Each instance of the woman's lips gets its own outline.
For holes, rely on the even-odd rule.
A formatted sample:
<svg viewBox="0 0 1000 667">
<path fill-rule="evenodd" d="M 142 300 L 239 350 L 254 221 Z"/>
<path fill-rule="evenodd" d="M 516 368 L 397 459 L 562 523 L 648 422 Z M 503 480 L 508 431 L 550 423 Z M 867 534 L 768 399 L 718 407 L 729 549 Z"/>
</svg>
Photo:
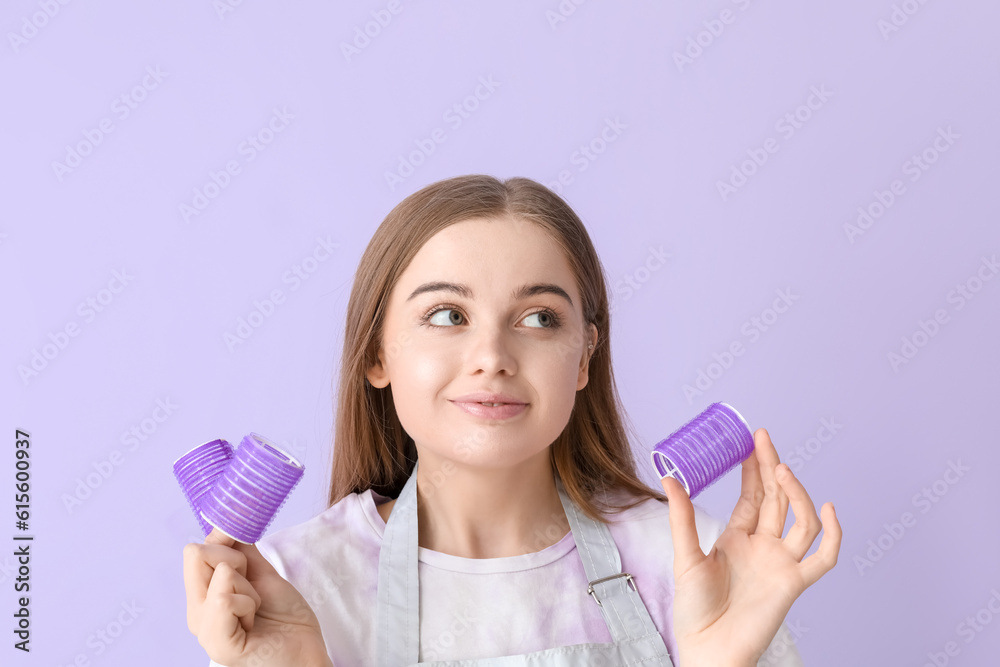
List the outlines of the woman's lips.
<svg viewBox="0 0 1000 667">
<path fill-rule="evenodd" d="M 527 404 L 505 404 L 494 406 L 484 405 L 478 402 L 469 402 L 451 401 L 457 406 L 466 412 L 475 416 L 488 419 L 505 419 L 513 417 L 521 413 L 528 407 Z"/>
</svg>

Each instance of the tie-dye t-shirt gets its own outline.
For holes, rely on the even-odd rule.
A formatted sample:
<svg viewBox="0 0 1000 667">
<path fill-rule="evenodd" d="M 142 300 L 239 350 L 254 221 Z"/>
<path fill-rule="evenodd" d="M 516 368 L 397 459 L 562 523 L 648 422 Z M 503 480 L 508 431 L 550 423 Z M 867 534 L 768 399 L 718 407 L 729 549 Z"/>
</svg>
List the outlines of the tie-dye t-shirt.
<svg viewBox="0 0 1000 667">
<path fill-rule="evenodd" d="M 587 592 L 588 581 L 571 532 L 540 551 L 502 558 L 468 559 L 418 547 L 420 619 L 420 662 L 480 658 L 529 653 L 559 646 L 612 641 L 598 604 Z M 373 665 L 375 661 L 377 580 L 380 549 L 385 526 L 376 506 L 389 499 L 370 490 L 349 495 L 308 521 L 268 534 L 256 544 L 262 555 L 303 595 L 318 617 L 331 660 L 336 667 Z M 640 595 L 671 656 L 677 655 L 671 614 L 673 553 L 667 503 L 649 499 L 613 517 L 609 527 L 620 554 L 622 570 L 632 574 Z M 802 662 L 794 643 L 796 624 L 783 624 L 758 665 L 762 667 L 801 667 Z M 707 554 L 726 525 L 695 505 L 697 529 L 703 552 Z M 221 667 L 211 660 L 210 667 Z"/>
</svg>

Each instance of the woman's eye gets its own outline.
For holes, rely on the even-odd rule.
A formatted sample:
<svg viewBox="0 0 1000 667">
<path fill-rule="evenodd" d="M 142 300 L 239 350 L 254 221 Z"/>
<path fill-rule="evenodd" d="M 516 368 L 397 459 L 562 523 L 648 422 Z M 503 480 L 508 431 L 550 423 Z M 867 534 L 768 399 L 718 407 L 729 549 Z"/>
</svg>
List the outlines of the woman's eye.
<svg viewBox="0 0 1000 667">
<path fill-rule="evenodd" d="M 463 316 L 457 310 L 450 308 L 444 308 L 433 313 L 428 320 L 431 324 L 438 326 L 448 326 L 451 324 L 461 324 Z M 453 316 L 442 316 L 442 314 L 453 313 Z"/>
<path fill-rule="evenodd" d="M 464 314 L 455 308 L 445 307 L 432 312 L 424 317 L 422 321 L 433 326 L 444 327 L 464 324 Z M 545 328 L 554 329 L 560 327 L 560 319 L 554 312 L 543 310 L 526 316 L 522 321 L 529 322 L 529 328 Z M 530 323 L 533 317 L 537 320 L 537 324 Z"/>
<path fill-rule="evenodd" d="M 539 328 L 554 328 L 558 326 L 558 321 L 554 314 L 547 311 L 539 311 L 526 317 L 524 321 L 528 321 L 532 318 L 538 318 L 538 321 L 543 325 Z"/>
</svg>

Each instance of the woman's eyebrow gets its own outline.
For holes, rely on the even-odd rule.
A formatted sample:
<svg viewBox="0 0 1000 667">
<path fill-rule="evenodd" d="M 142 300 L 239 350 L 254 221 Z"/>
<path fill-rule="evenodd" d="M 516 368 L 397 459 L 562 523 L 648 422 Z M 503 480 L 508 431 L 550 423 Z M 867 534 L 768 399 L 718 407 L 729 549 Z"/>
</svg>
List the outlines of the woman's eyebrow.
<svg viewBox="0 0 1000 667">
<path fill-rule="evenodd" d="M 571 298 L 567 292 L 557 285 L 549 283 L 541 283 L 532 285 L 523 285 L 512 292 L 511 299 L 518 300 L 545 293 L 553 294 L 563 298 L 572 306 L 574 305 Z M 453 292 L 471 300 L 474 296 L 472 290 L 464 284 L 441 281 L 436 281 L 423 284 L 416 288 L 406 300 L 409 301 L 421 294 L 436 291 L 442 291 Z"/>
</svg>

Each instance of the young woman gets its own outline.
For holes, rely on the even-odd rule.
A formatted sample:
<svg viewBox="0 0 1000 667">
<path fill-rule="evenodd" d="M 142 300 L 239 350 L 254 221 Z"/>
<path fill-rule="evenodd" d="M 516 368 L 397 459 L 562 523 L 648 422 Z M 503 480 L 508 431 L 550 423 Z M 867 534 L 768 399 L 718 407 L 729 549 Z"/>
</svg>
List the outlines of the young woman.
<svg viewBox="0 0 1000 667">
<path fill-rule="evenodd" d="M 836 564 L 842 533 L 831 502 L 818 515 L 805 489 L 778 457 L 765 429 L 754 432 L 755 450 L 742 464 L 742 494 L 726 526 L 693 505 L 679 483 L 664 477 L 662 495 L 639 480 L 612 371 L 608 294 L 603 268 L 581 220 L 558 195 L 530 179 L 470 175 L 439 181 L 409 196 L 392 210 L 374 234 L 358 266 L 348 308 L 338 393 L 329 508 L 311 519 L 245 546 L 214 530 L 202 544 L 188 544 L 184 552 L 189 627 L 216 665 L 570 665 L 752 666 L 774 645 L 772 664 L 802 664 L 782 624 L 794 600 Z M 815 554 L 804 557 L 822 529 L 825 533 Z M 789 504 L 796 521 L 783 538 Z"/>
</svg>

